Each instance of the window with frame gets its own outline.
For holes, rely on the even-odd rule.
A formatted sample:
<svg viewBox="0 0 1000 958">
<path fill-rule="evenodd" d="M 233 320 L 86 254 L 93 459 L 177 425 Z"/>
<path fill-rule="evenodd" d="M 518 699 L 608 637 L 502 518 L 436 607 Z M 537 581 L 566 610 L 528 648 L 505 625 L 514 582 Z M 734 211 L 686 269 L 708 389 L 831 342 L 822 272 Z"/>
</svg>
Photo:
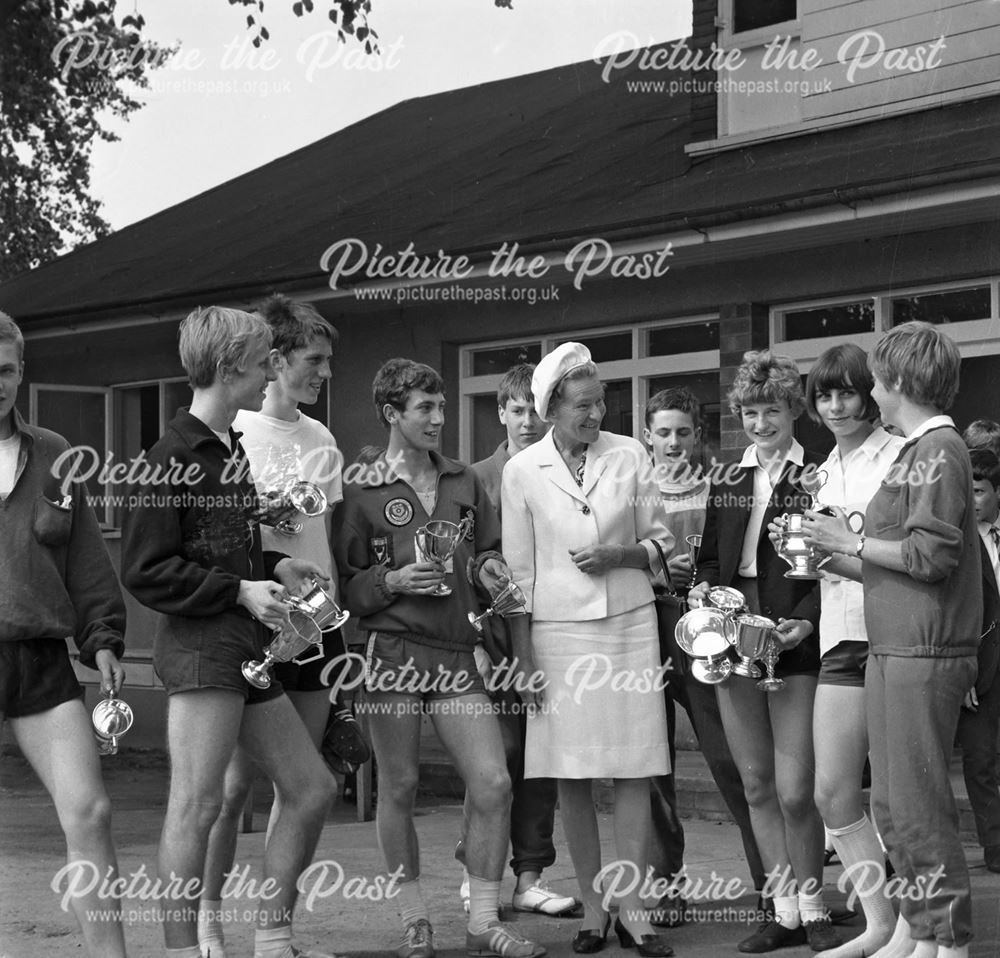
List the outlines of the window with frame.
<svg viewBox="0 0 1000 958">
<path fill-rule="evenodd" d="M 560 333 L 493 343 L 471 344 L 460 349 L 460 458 L 471 463 L 489 457 L 506 438 L 506 432 L 498 417 L 496 390 L 503 373 L 519 362 L 535 362 L 563 342 L 574 341 L 588 345 L 606 388 L 607 412 L 602 426 L 604 430 L 641 439 L 645 403 L 652 394 L 669 385 L 696 385 L 696 395 L 706 397 L 702 407 L 706 437 L 717 443 L 719 424 L 718 396 L 719 326 L 717 315 L 621 325 L 602 329 Z"/>
</svg>

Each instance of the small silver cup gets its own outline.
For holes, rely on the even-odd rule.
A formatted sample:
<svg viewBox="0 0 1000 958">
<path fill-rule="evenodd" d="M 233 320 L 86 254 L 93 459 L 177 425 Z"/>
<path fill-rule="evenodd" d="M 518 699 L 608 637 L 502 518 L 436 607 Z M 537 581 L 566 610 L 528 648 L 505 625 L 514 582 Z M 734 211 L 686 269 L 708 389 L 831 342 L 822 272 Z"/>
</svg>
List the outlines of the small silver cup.
<svg viewBox="0 0 1000 958">
<path fill-rule="evenodd" d="M 771 639 L 771 635 L 776 625 L 773 620 L 760 615 L 746 613 L 735 616 L 735 632 L 733 645 L 741 660 L 732 668 L 735 674 L 749 678 L 760 679 L 762 674 L 759 668 L 754 664 L 755 660 L 761 659 Z"/>
<path fill-rule="evenodd" d="M 468 619 L 478 633 L 483 633 L 482 621 L 495 613 L 503 618 L 524 613 L 526 599 L 522 591 L 513 581 L 509 581 L 493 598 L 490 607 L 478 616 L 472 612 L 468 612 Z"/>
<path fill-rule="evenodd" d="M 329 593 L 320 586 L 316 579 L 312 579 L 313 587 L 301 597 L 291 596 L 289 601 L 296 609 L 309 615 L 315 622 L 321 632 L 331 631 L 340 627 L 350 618 L 350 612 L 341 608 Z"/>
<path fill-rule="evenodd" d="M 804 518 L 802 514 L 793 513 L 784 515 L 785 528 L 778 536 L 776 547 L 777 554 L 792 567 L 783 575 L 791 579 L 815 580 L 824 578 L 819 568 L 825 559 L 805 541 L 803 525 Z"/>
<path fill-rule="evenodd" d="M 695 678 L 702 683 L 715 685 L 725 681 L 733 671 L 733 663 L 727 654 L 733 643 L 733 622 L 729 615 L 718 609 L 707 606 L 690 610 L 681 617 L 675 628 L 675 637 L 680 648 L 692 658 L 691 671 Z"/>
<path fill-rule="evenodd" d="M 295 535 L 301 532 L 303 525 L 296 517 L 300 516 L 313 517 L 321 515 L 326 511 L 328 504 L 326 496 L 316 484 L 301 479 L 282 490 L 264 492 L 261 496 L 256 516 L 261 525 L 266 525 L 285 535 Z"/>
<path fill-rule="evenodd" d="M 134 714 L 130 706 L 118 697 L 113 689 L 105 693 L 107 697 L 97 704 L 92 713 L 92 720 L 99 755 L 112 755 L 118 752 L 118 740 L 133 726 Z"/>
</svg>

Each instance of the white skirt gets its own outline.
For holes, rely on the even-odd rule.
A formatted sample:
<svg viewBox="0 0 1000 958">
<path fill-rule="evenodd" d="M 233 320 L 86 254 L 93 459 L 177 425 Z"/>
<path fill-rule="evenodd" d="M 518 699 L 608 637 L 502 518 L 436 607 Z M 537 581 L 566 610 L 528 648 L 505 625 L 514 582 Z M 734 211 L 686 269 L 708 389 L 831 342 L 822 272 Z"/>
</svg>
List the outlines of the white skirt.
<svg viewBox="0 0 1000 958">
<path fill-rule="evenodd" d="M 525 778 L 548 777 L 570 779 L 605 778 L 644 778 L 670 772 L 664 693 L 667 673 L 661 667 L 654 604 L 649 604 L 610 618 L 586 621 L 532 621 L 531 636 L 535 665 L 545 676 L 544 705 L 528 717 L 525 759 Z"/>
</svg>

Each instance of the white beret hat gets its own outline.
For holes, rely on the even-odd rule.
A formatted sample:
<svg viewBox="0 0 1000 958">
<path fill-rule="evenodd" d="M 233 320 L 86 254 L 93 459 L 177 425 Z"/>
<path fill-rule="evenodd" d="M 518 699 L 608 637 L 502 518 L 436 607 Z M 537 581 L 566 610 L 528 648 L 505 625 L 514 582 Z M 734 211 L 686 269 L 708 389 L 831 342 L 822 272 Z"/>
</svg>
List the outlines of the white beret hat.
<svg viewBox="0 0 1000 958">
<path fill-rule="evenodd" d="M 568 342 L 559 346 L 540 360 L 535 369 L 532 379 L 532 392 L 534 397 L 536 410 L 541 419 L 545 419 L 552 394 L 559 383 L 569 372 L 591 362 L 591 354 L 588 348 L 582 344 L 574 342 Z"/>
</svg>

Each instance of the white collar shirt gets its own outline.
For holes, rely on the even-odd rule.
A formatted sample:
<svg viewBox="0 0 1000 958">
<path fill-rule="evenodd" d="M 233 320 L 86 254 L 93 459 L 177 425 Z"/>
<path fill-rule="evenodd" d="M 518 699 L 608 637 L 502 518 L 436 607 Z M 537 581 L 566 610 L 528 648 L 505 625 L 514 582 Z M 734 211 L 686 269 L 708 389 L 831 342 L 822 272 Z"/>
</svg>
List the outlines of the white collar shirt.
<svg viewBox="0 0 1000 958">
<path fill-rule="evenodd" d="M 753 469 L 753 501 L 743 543 L 738 573 L 742 578 L 757 578 L 757 548 L 762 529 L 764 516 L 773 492 L 773 487 L 769 473 L 758 461 L 756 445 L 751 444 L 744 452 L 740 465 L 745 468 Z M 789 462 L 800 467 L 804 466 L 804 450 L 800 443 L 793 439 L 782 464 L 781 475 Z"/>
</svg>

